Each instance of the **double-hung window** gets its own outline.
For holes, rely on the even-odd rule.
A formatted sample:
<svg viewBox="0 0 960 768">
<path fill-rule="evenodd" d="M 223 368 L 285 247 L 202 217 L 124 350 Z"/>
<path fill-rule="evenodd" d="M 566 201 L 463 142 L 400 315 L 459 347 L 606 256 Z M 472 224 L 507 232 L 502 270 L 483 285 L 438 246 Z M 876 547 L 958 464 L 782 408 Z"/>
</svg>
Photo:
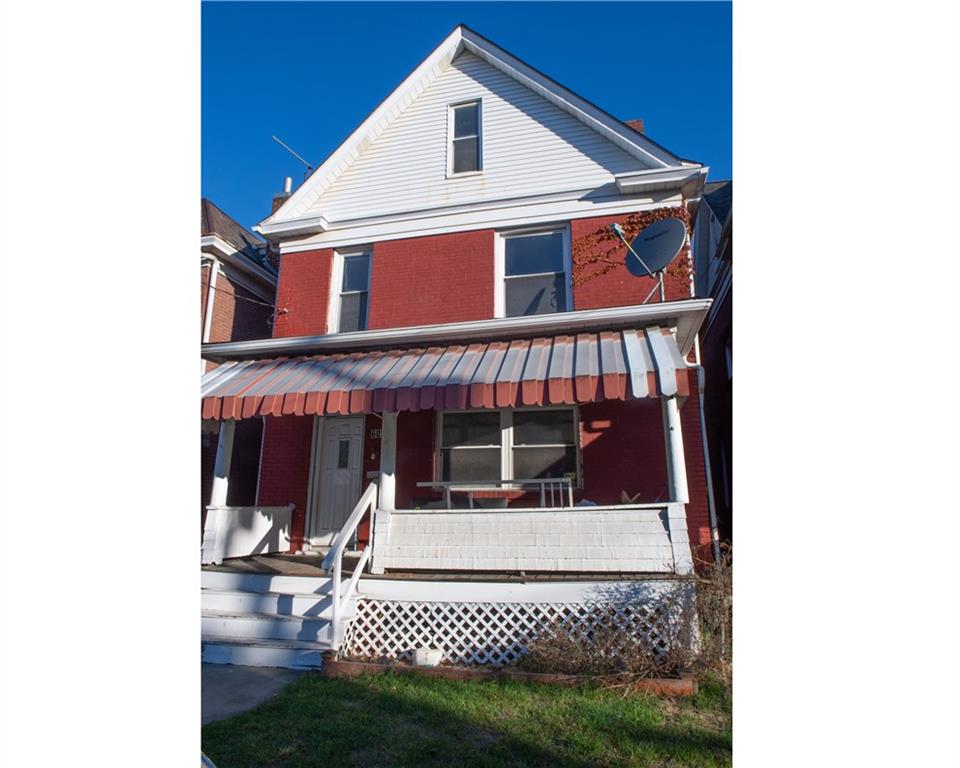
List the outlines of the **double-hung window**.
<svg viewBox="0 0 960 768">
<path fill-rule="evenodd" d="M 578 485 L 578 417 L 574 408 L 540 408 L 525 410 L 447 412 L 439 414 L 439 479 L 446 482 L 457 482 L 570 478 Z"/>
<path fill-rule="evenodd" d="M 569 245 L 568 234 L 565 228 L 533 232 L 501 235 L 500 239 L 502 274 L 500 293 L 497 298 L 496 316 L 510 317 L 562 312 L 572 308 L 568 270 L 569 258 Z"/>
<path fill-rule="evenodd" d="M 369 311 L 369 291 L 371 256 L 369 251 L 341 255 L 339 306 L 337 332 L 366 331 Z"/>
<path fill-rule="evenodd" d="M 452 175 L 482 171 L 481 134 L 481 106 L 479 100 L 450 106 L 448 123 L 450 139 L 449 154 L 449 174 Z"/>
</svg>

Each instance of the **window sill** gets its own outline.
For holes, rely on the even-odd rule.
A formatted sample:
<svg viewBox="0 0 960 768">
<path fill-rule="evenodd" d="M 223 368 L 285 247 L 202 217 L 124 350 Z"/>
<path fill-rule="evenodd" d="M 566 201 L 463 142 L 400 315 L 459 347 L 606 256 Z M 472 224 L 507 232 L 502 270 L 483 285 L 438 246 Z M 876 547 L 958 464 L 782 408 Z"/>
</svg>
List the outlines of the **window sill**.
<svg viewBox="0 0 960 768">
<path fill-rule="evenodd" d="M 447 173 L 446 178 L 449 180 L 482 176 L 483 174 L 483 170 L 478 170 L 480 171 L 476 171 L 457 173 Z"/>
</svg>

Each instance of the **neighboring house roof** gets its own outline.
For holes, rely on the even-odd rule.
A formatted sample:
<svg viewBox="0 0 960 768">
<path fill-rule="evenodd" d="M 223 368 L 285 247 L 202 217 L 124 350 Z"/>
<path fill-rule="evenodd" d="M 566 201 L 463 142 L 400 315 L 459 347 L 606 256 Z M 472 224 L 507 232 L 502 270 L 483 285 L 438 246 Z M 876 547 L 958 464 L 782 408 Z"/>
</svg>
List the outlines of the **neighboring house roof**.
<svg viewBox="0 0 960 768">
<path fill-rule="evenodd" d="M 246 229 L 207 198 L 201 198 L 201 237 L 215 235 L 259 266 L 275 275 L 276 271 L 266 254 L 267 244 L 263 239 Z"/>
<path fill-rule="evenodd" d="M 306 232 L 312 227 L 322 231 L 329 226 L 326 217 L 314 209 L 315 204 L 360 156 L 453 62 L 461 52 L 472 54 L 535 93 L 602 136 L 636 161 L 638 170 L 617 177 L 617 183 L 625 193 L 635 191 L 630 185 L 657 183 L 658 177 L 698 178 L 698 172 L 707 172 L 701 164 L 679 158 L 644 135 L 515 57 L 464 25 L 458 25 L 424 61 L 385 99 L 276 211 L 258 225 L 257 230 L 269 236 L 282 232 L 293 233 L 290 222 L 299 221 Z"/>
<path fill-rule="evenodd" d="M 707 182 L 704 186 L 703 197 L 713 211 L 718 220 L 723 224 L 726 220 L 729 213 L 732 207 L 732 180 L 721 180 L 723 181 Z"/>
</svg>

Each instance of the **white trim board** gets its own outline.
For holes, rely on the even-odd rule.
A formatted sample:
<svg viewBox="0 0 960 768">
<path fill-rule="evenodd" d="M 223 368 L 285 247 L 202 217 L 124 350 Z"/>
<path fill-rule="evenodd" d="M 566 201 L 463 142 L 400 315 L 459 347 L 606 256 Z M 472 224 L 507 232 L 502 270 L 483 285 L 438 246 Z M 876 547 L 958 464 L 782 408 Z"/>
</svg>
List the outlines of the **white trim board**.
<svg viewBox="0 0 960 768">
<path fill-rule="evenodd" d="M 555 196 L 539 201 L 470 207 L 458 206 L 456 211 L 422 214 L 409 214 L 393 217 L 379 217 L 341 227 L 335 226 L 326 231 L 300 239 L 280 243 L 281 254 L 332 248 L 346 248 L 377 242 L 488 229 L 548 225 L 564 221 L 646 211 L 669 206 L 676 207 L 688 202 L 676 191 L 669 190 L 630 197 L 612 196 L 601 199 L 586 199 L 582 196 L 558 200 Z"/>
</svg>

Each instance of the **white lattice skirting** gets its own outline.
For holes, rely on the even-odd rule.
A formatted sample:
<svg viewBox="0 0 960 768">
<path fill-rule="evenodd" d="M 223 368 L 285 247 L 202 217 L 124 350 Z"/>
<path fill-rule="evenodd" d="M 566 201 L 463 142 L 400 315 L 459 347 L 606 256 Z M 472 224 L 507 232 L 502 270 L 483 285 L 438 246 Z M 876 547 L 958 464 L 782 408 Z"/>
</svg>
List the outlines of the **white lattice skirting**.
<svg viewBox="0 0 960 768">
<path fill-rule="evenodd" d="M 684 606 L 689 605 L 691 592 L 684 588 L 680 600 L 668 599 L 620 604 L 606 602 L 550 603 L 413 602 L 359 598 L 357 616 L 348 627 L 342 651 L 345 656 L 355 658 L 410 660 L 415 649 L 425 646 L 442 649 L 445 661 L 456 664 L 501 666 L 511 664 L 525 654 L 528 644 L 545 628 L 559 622 L 573 631 L 584 632 L 602 624 L 613 624 L 623 629 L 650 652 L 656 654 L 663 652 L 677 639 Z"/>
</svg>

